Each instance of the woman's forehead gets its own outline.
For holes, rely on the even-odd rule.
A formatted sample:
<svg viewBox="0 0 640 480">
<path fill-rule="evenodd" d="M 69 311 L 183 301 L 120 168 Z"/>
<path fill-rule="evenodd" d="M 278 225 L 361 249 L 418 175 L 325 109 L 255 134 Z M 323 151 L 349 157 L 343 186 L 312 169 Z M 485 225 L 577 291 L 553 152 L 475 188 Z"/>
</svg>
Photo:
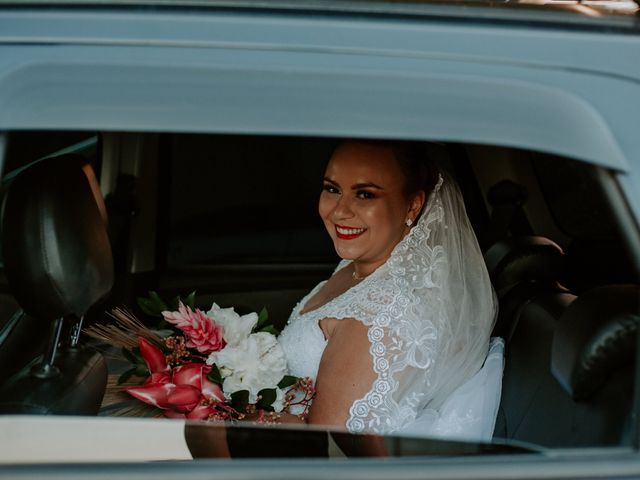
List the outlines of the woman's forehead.
<svg viewBox="0 0 640 480">
<path fill-rule="evenodd" d="M 383 187 L 387 186 L 392 187 L 403 183 L 403 174 L 398 164 L 392 149 L 382 145 L 353 142 L 339 146 L 334 153 L 327 167 L 325 175 L 333 181 L 347 181 L 354 184 L 359 183 L 374 183 Z"/>
</svg>

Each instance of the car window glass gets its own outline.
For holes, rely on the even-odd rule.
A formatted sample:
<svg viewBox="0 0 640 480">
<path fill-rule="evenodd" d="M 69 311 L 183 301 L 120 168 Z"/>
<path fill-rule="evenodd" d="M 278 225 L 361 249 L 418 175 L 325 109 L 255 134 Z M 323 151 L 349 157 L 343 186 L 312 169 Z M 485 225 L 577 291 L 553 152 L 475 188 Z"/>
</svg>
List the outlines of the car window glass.
<svg viewBox="0 0 640 480">
<path fill-rule="evenodd" d="M 189 265 L 222 263 L 335 262 L 336 257 L 317 212 L 317 199 L 320 191 L 322 174 L 333 147 L 330 142 L 311 139 L 295 139 L 256 137 L 173 135 L 170 139 L 163 172 L 166 189 L 162 189 L 163 210 L 168 218 L 167 263 L 169 267 Z"/>
</svg>

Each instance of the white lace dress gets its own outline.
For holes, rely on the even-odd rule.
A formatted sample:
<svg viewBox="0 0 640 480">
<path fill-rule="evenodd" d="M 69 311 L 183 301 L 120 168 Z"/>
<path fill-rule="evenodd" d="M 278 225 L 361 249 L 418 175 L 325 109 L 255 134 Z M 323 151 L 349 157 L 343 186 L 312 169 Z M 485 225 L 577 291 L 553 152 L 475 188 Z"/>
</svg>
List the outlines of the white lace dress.
<svg viewBox="0 0 640 480">
<path fill-rule="evenodd" d="M 369 351 L 376 378 L 367 394 L 352 404 L 346 425 L 349 432 L 400 433 L 414 435 L 487 440 L 491 438 L 499 401 L 502 371 L 502 341 L 496 340 L 489 344 L 489 336 L 496 316 L 497 306 L 486 269 L 455 184 L 443 185 L 441 179 L 418 223 L 395 248 L 387 262 L 358 284 L 317 309 L 300 314 L 309 299 L 321 289 L 325 282 L 320 283 L 294 308 L 288 323 L 279 338 L 287 357 L 290 374 L 316 379 L 321 358 L 327 343 L 318 323 L 322 318 L 357 319 L 368 327 Z M 346 267 L 349 262 L 342 261 L 336 270 Z"/>
<path fill-rule="evenodd" d="M 391 409 L 397 413 L 391 416 L 388 408 L 380 408 L 386 403 L 392 403 L 389 397 L 394 388 L 389 376 L 390 366 L 385 358 L 385 348 L 380 326 L 369 328 L 372 359 L 378 377 L 367 395 L 352 405 L 346 427 L 352 433 L 366 432 L 387 433 L 398 432 L 404 435 L 470 440 L 491 440 L 500 399 L 503 364 L 504 342 L 499 338 L 493 338 L 484 365 L 476 374 L 451 393 L 436 410 L 425 405 L 418 409 L 421 402 L 406 401 L 404 409 L 400 405 Z M 324 318 L 357 318 L 350 306 L 356 304 L 355 297 L 362 294 L 370 282 L 375 283 L 375 279 L 361 283 L 317 309 L 300 314 L 309 299 L 313 297 L 326 282 L 321 282 L 295 306 L 287 324 L 279 338 L 287 357 L 290 373 L 296 376 L 316 379 L 320 362 L 327 342 L 318 322 Z M 435 374 L 432 388 L 436 390 L 447 380 Z M 362 419 L 372 419 L 368 425 Z"/>
</svg>

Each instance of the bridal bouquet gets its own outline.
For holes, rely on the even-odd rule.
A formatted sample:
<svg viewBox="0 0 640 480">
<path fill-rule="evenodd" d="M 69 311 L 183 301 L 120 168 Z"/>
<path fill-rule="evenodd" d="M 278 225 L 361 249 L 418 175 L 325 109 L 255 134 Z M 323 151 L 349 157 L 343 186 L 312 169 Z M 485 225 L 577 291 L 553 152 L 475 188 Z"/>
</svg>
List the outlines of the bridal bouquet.
<svg viewBox="0 0 640 480">
<path fill-rule="evenodd" d="M 311 380 L 288 375 L 285 355 L 276 337 L 278 331 L 269 323 L 266 308 L 259 314 L 254 312 L 241 316 L 232 308 L 222 308 L 214 303 L 208 312 L 193 307 L 194 294 L 189 295 L 184 301 L 177 299 L 177 310 L 169 310 L 157 294 L 151 292 L 149 298 L 139 299 L 138 303 L 146 314 L 160 316 L 168 330 L 151 330 L 125 309 L 116 309 L 111 312 L 116 325 L 96 325 L 86 330 L 89 335 L 120 347 L 123 355 L 132 365 L 118 380 L 118 384 L 130 382 L 133 377 L 143 377 L 141 384 L 123 387 L 124 391 L 138 400 L 161 410 L 166 417 L 205 420 L 239 420 L 252 413 L 259 422 L 275 422 L 281 412 L 294 412 L 305 417 L 315 392 Z"/>
</svg>

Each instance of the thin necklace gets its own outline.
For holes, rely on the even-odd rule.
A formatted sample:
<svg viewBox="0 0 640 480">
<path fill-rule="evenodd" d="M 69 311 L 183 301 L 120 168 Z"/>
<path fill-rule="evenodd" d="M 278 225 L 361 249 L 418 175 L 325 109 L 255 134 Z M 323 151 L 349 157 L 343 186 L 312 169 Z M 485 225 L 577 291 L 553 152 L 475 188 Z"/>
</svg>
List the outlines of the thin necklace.
<svg viewBox="0 0 640 480">
<path fill-rule="evenodd" d="M 352 278 L 357 281 L 358 281 L 362 280 L 368 276 L 369 275 L 359 276 L 357 275 L 355 269 L 352 273 Z"/>
</svg>

